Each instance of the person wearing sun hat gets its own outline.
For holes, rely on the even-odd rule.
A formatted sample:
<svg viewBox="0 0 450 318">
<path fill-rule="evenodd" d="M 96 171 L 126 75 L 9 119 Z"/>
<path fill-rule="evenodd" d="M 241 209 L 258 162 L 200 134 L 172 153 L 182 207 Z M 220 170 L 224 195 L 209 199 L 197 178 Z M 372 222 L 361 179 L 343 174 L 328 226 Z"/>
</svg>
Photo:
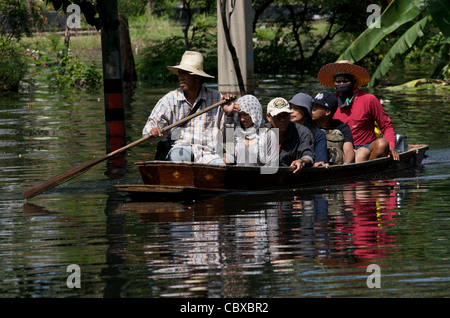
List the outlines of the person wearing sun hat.
<svg viewBox="0 0 450 318">
<path fill-rule="evenodd" d="M 313 163 L 315 158 L 313 137 L 311 131 L 304 126 L 290 121 L 290 117 L 291 111 L 289 103 L 285 98 L 278 97 L 271 100 L 268 104 L 266 117 L 269 123 L 265 126 L 269 129 L 278 129 L 279 153 L 279 160 L 280 166 L 290 166 L 295 168 L 293 173 L 296 173 L 304 167 L 310 167 Z"/>
<path fill-rule="evenodd" d="M 203 54 L 193 51 L 187 51 L 183 54 L 180 64 L 173 66 L 167 66 L 168 70 L 178 76 L 179 87 L 163 96 L 154 107 L 142 132 L 143 136 L 151 135 L 155 137 L 162 137 L 161 129 L 182 119 L 194 113 L 218 102 L 223 99 L 228 99 L 233 96 L 229 94 L 224 96 L 218 91 L 203 86 L 204 80 L 215 77 L 203 71 Z M 224 165 L 219 147 L 223 142 L 217 138 L 219 130 L 224 128 L 225 115 L 232 115 L 233 104 L 229 103 L 221 107 L 218 107 L 192 119 L 182 127 L 173 128 L 169 133 L 165 144 L 170 144 L 161 148 L 167 149 L 160 156 L 157 151 L 156 159 L 182 162 L 187 161 L 193 161 L 203 163 Z"/>
<path fill-rule="evenodd" d="M 341 60 L 334 63 L 330 63 L 323 66 L 318 73 L 318 79 L 321 84 L 327 87 L 334 87 L 336 91 L 336 96 L 339 103 L 333 118 L 341 121 L 349 126 L 352 132 L 355 148 L 355 162 L 360 162 L 388 156 L 392 156 L 393 160 L 399 160 L 399 156 L 395 149 L 395 145 L 396 139 L 395 130 L 390 118 L 377 98 L 373 95 L 359 89 L 359 87 L 363 86 L 370 82 L 370 76 L 366 69 L 360 66 L 354 64 L 346 60 Z M 377 138 L 374 130 L 376 121 L 378 124 L 383 134 L 383 138 Z"/>
<path fill-rule="evenodd" d="M 197 75 L 204 78 L 214 78 L 214 76 L 207 74 L 203 69 L 203 57 L 201 53 L 193 51 L 186 51 L 183 55 L 180 64 L 175 66 L 167 66 L 168 70 L 176 75 L 179 75 L 179 71 L 185 71 L 192 75 Z"/>
</svg>

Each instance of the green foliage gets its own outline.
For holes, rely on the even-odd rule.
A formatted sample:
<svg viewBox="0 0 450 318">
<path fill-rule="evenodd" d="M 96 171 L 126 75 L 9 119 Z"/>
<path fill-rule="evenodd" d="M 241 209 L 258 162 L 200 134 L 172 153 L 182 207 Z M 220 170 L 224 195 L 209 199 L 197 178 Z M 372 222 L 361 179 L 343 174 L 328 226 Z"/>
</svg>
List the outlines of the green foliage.
<svg viewBox="0 0 450 318">
<path fill-rule="evenodd" d="M 104 16 L 104 7 L 102 11 L 101 6 L 97 2 L 97 0 L 45 0 L 46 4 L 50 4 L 51 3 L 56 11 L 60 10 L 67 13 L 67 7 L 72 4 L 75 4 L 79 6 L 82 13 L 87 23 L 92 26 L 95 26 L 97 30 L 100 30 L 103 22 Z M 106 3 L 102 3 L 106 5 Z"/>
<path fill-rule="evenodd" d="M 424 59 L 433 61 L 436 57 L 444 55 L 448 52 L 448 48 L 446 49 L 446 45 L 443 44 L 446 43 L 446 38 L 440 32 L 436 32 L 436 29 L 432 27 L 433 23 L 430 23 L 429 30 L 425 36 L 417 40 L 413 49 L 406 57 L 406 61 L 411 62 L 419 62 Z"/>
<path fill-rule="evenodd" d="M 6 90 L 17 91 L 19 87 L 19 83 L 25 78 L 28 70 L 28 59 L 25 53 L 25 49 L 20 43 L 20 39 L 25 35 L 31 35 L 34 30 L 43 24 L 45 20 L 41 14 L 41 9 L 37 1 L 11 0 L 0 0 L 0 11 L 2 14 L 0 17 L 0 90 Z"/>
<path fill-rule="evenodd" d="M 386 36 L 401 26 L 417 17 L 421 12 L 419 4 L 424 1 L 398 0 L 394 0 L 386 9 L 381 16 L 381 28 L 368 28 L 343 52 L 339 58 L 341 60 L 348 60 L 355 62 L 360 60 L 371 51 L 372 51 L 379 42 Z"/>
<path fill-rule="evenodd" d="M 340 49 L 346 46 L 353 35 L 360 34 L 366 27 L 367 14 L 366 10 L 368 5 L 373 3 L 382 6 L 388 3 L 384 0 L 371 1 L 329 0 L 314 0 L 306 2 L 301 2 L 293 0 L 252 0 L 255 11 L 255 17 L 265 17 L 263 28 L 258 28 L 254 22 L 256 36 L 258 41 L 255 47 L 255 71 L 267 73 L 275 70 L 286 71 L 290 74 L 302 74 L 306 72 L 316 72 L 322 65 L 335 60 Z"/>
<path fill-rule="evenodd" d="M 45 19 L 42 15 L 42 8 L 38 1 L 31 0 L 27 1 L 23 0 L 0 0 L 0 11 L 2 15 L 0 18 L 0 38 L 3 43 L 12 39 L 19 40 L 25 35 L 30 36 L 35 29 L 40 27 L 45 23 Z"/>
<path fill-rule="evenodd" d="M 438 26 L 440 30 L 446 38 L 450 40 L 450 23 L 449 19 L 450 13 L 450 2 L 447 0 L 428 0 L 429 4 L 429 10 L 432 17 L 435 22 Z"/>
<path fill-rule="evenodd" d="M 46 36 L 47 40 L 50 42 L 50 51 L 54 54 L 56 55 L 57 53 L 58 52 L 64 49 L 64 46 L 61 40 L 61 36 L 60 36 L 56 34 L 51 34 Z"/>
<path fill-rule="evenodd" d="M 143 49 L 141 54 L 137 57 L 136 68 L 139 78 L 155 85 L 161 85 L 167 83 L 175 82 L 178 79 L 166 69 L 168 65 L 177 65 L 186 49 L 183 36 L 172 36 L 155 43 Z M 204 57 L 204 68 L 207 73 L 212 75 L 217 74 L 217 48 L 216 17 L 203 14 L 196 14 L 193 26 L 193 36 L 190 42 L 190 50 L 200 51 Z"/>
<path fill-rule="evenodd" d="M 171 65 L 176 65 L 179 61 L 184 51 L 184 38 L 175 36 L 163 41 L 163 42 L 151 45 L 143 50 L 137 60 L 137 64 L 136 69 L 138 73 L 138 77 L 142 80 L 154 84 L 162 84 L 167 82 L 171 82 L 177 79 L 168 71 L 166 66 Z"/>
<path fill-rule="evenodd" d="M 137 60 L 137 67 L 138 77 L 144 81 L 156 85 L 162 85 L 168 83 L 173 83 L 177 81 L 177 78 L 172 73 L 168 71 L 167 66 L 176 65 L 180 62 L 182 56 L 185 51 L 183 37 L 179 36 L 174 36 L 163 41 L 145 48 Z M 217 51 L 213 43 L 212 46 L 204 45 L 207 37 L 202 37 L 200 36 L 195 38 L 192 49 L 201 52 L 204 57 L 204 68 L 207 73 L 216 76 L 217 72 Z"/>
<path fill-rule="evenodd" d="M 27 78 L 31 81 L 36 81 L 46 83 L 53 87 L 64 89 L 65 88 L 71 88 L 93 90 L 98 90 L 102 84 L 102 75 L 97 69 L 95 63 L 87 64 L 79 60 L 70 50 L 66 48 L 60 36 L 54 34 L 43 37 L 43 40 L 31 45 L 27 50 L 29 59 L 28 62 L 32 67 L 29 68 L 30 72 Z"/>
<path fill-rule="evenodd" d="M 18 91 L 20 82 L 23 80 L 27 73 L 29 60 L 24 53 L 24 48 L 15 42 L 10 41 L 0 45 L 0 91 Z"/>
<path fill-rule="evenodd" d="M 432 21 L 436 23 L 444 34 L 450 34 L 450 25 L 446 19 L 450 10 L 450 3 L 439 0 L 432 0 L 424 1 L 394 0 L 384 12 L 381 16 L 381 28 L 366 29 L 338 59 L 346 59 L 357 62 L 364 58 L 389 38 L 394 38 L 396 42 L 391 43 L 388 51 L 383 57 L 371 79 L 370 86 L 373 86 L 379 78 L 388 72 L 394 63 L 394 59 L 409 51 L 413 51 L 412 57 L 423 57 L 427 52 L 438 51 L 439 60 L 432 76 L 440 78 L 446 78 L 446 72 L 449 62 L 449 48 L 448 41 L 441 41 L 437 43 L 432 37 L 427 38 L 427 45 L 421 49 L 412 49 L 414 45 L 420 44 L 419 40 L 424 34 L 424 27 Z M 421 15 L 421 21 L 417 20 Z M 406 24 L 410 27 L 405 29 Z"/>
<path fill-rule="evenodd" d="M 199 14 L 195 14 L 194 17 L 193 29 L 191 41 L 191 46 L 198 48 L 206 48 L 203 50 L 212 49 L 212 46 L 217 47 L 217 33 L 216 29 L 217 25 L 217 19 L 216 15 Z"/>
<path fill-rule="evenodd" d="M 178 5 L 178 0 L 152 0 L 153 7 L 156 9 L 164 9 L 172 7 L 177 7 Z"/>
<path fill-rule="evenodd" d="M 276 32 L 272 29 L 268 28 L 263 27 L 265 28 L 259 28 L 255 31 L 257 39 L 257 40 L 261 42 L 272 41 L 274 40 L 276 36 Z"/>
<path fill-rule="evenodd" d="M 450 79 L 450 64 L 448 64 L 444 66 L 441 72 L 441 76 L 439 76 L 443 78 L 447 81 L 449 81 Z"/>
<path fill-rule="evenodd" d="M 52 67 L 48 75 L 48 80 L 51 85 L 61 88 L 66 88 L 71 87 L 80 89 L 85 88 L 91 90 L 95 90 L 101 88 L 102 78 L 100 73 L 98 72 L 94 63 L 87 66 L 76 58 L 68 54 L 64 54 L 60 61 L 59 65 Z"/>
<path fill-rule="evenodd" d="M 94 62 L 90 63 L 92 64 L 86 65 L 85 64 L 84 71 L 82 74 L 82 82 L 84 82 L 85 87 L 89 90 L 96 90 L 102 87 L 102 76 L 99 71 L 98 71 Z"/>
<path fill-rule="evenodd" d="M 375 72 L 372 76 L 369 85 L 373 86 L 376 80 L 380 78 L 388 72 L 393 65 L 393 61 L 396 56 L 404 53 L 412 47 L 417 38 L 423 36 L 423 30 L 431 18 L 429 15 L 424 18 L 417 23 L 416 23 L 403 34 L 395 43 L 391 48 L 380 64 Z"/>
<path fill-rule="evenodd" d="M 211 33 L 211 30 L 215 30 L 217 26 L 217 18 L 216 14 L 211 15 L 209 14 L 204 13 L 202 14 L 194 14 L 194 21 L 193 25 L 197 32 L 199 32 L 203 34 Z"/>
<path fill-rule="evenodd" d="M 184 0 L 192 7 L 196 7 L 205 9 L 205 11 L 210 12 L 214 11 L 216 7 L 216 0 Z M 160 9 L 177 8 L 181 2 L 177 0 L 151 0 L 152 4 L 155 9 Z"/>
<path fill-rule="evenodd" d="M 255 74 L 263 75 L 288 74 L 292 74 L 294 67 L 299 61 L 295 59 L 296 55 L 292 53 L 292 47 L 291 47 L 280 39 L 280 34 L 271 34 L 268 38 L 272 37 L 272 41 L 263 41 L 258 43 L 254 48 L 254 61 L 255 59 L 254 70 Z"/>
<path fill-rule="evenodd" d="M 137 17 L 143 15 L 146 11 L 147 0 L 118 0 L 118 8 L 119 14 L 127 19 L 131 17 Z"/>
</svg>

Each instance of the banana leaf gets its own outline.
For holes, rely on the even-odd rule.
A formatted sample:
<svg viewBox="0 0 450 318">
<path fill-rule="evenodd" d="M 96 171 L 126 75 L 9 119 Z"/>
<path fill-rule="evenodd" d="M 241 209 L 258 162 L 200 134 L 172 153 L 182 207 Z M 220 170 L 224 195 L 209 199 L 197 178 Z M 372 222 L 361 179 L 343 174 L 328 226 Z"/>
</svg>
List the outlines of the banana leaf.
<svg viewBox="0 0 450 318">
<path fill-rule="evenodd" d="M 446 0 L 429 0 L 429 10 L 432 17 L 435 22 L 438 26 L 443 35 L 448 39 L 450 39 L 450 1 Z"/>
<path fill-rule="evenodd" d="M 384 89 L 390 92 L 400 92 L 403 94 L 416 94 L 420 91 L 432 91 L 433 94 L 442 95 L 447 95 L 450 91 L 450 85 L 444 81 L 431 78 L 421 78 L 405 83 L 401 85 L 385 87 Z"/>
<path fill-rule="evenodd" d="M 411 47 L 418 38 L 424 35 L 423 31 L 428 22 L 432 20 L 432 16 L 428 15 L 416 23 L 403 34 L 390 49 L 372 76 L 370 81 L 369 86 L 373 86 L 377 80 L 387 73 L 393 64 L 393 61 L 396 56 L 405 52 Z"/>
<path fill-rule="evenodd" d="M 421 13 L 424 6 L 424 0 L 393 0 L 380 17 L 381 27 L 379 28 L 368 28 L 342 53 L 338 60 L 349 60 L 352 62 L 358 61 L 366 55 L 387 35 L 394 31 L 402 25 L 416 18 Z"/>
</svg>

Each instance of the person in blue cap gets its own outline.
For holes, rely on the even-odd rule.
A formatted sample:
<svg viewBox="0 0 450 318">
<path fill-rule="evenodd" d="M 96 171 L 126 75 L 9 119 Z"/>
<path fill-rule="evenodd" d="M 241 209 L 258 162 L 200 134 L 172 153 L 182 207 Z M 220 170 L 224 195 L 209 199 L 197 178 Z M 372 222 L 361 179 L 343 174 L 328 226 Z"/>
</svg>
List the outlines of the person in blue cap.
<svg viewBox="0 0 450 318">
<path fill-rule="evenodd" d="M 338 107 L 338 101 L 333 94 L 326 92 L 321 92 L 313 99 L 312 118 L 320 129 L 324 131 L 326 136 L 329 156 L 329 164 L 346 164 L 355 162 L 355 155 L 352 132 L 349 126 L 341 121 L 333 118 L 334 115 Z"/>
</svg>

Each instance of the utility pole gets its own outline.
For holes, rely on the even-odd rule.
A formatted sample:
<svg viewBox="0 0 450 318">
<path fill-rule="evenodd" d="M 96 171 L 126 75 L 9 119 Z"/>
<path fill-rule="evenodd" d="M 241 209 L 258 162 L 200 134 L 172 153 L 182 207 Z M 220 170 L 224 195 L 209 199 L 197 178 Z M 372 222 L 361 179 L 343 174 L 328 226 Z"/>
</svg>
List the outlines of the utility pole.
<svg viewBox="0 0 450 318">
<path fill-rule="evenodd" d="M 125 135 L 126 135 L 125 124 L 125 114 L 123 98 L 123 84 L 121 63 L 119 22 L 118 13 L 117 0 L 99 0 L 98 4 L 103 14 L 101 33 L 102 54 L 104 86 L 105 114 L 106 131 L 107 141 L 107 153 L 111 152 L 125 146 L 126 142 Z M 111 166 L 122 166 L 125 162 L 124 158 L 125 154 L 118 154 Z"/>
<path fill-rule="evenodd" d="M 239 87 L 238 75 L 241 74 L 245 93 L 253 95 L 255 86 L 254 79 L 254 69 L 253 48 L 252 35 L 253 37 L 252 20 L 252 0 L 217 0 L 218 32 L 218 79 L 219 91 L 225 93 L 242 94 L 243 89 Z M 222 18 L 221 5 L 226 5 L 226 15 L 227 19 L 225 29 Z M 236 54 L 231 50 L 227 41 L 227 37 L 230 40 Z M 239 70 L 236 70 L 235 65 L 239 65 Z M 225 32 L 229 31 L 229 37 Z"/>
</svg>

